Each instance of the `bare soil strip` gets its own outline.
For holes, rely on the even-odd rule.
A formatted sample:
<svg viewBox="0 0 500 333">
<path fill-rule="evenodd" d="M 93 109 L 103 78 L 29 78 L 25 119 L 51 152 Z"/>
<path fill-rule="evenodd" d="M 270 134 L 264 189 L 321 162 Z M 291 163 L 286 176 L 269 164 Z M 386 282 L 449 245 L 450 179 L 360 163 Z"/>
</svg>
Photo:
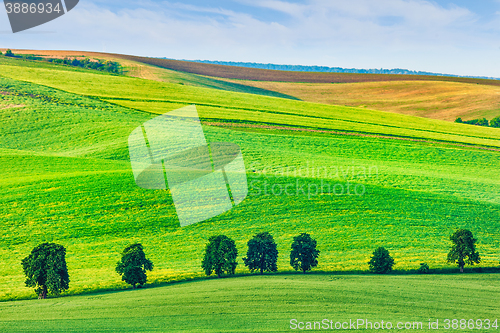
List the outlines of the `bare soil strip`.
<svg viewBox="0 0 500 333">
<path fill-rule="evenodd" d="M 295 72 L 291 71 L 283 71 L 249 68 L 221 65 L 199 63 L 184 61 L 164 59 L 118 54 L 80 51 L 26 50 L 12 50 L 14 53 L 58 56 L 67 57 L 80 57 L 82 56 L 111 59 L 115 60 L 120 59 L 138 62 L 173 70 L 214 77 L 245 80 L 289 82 L 316 83 L 344 83 L 367 82 L 396 81 L 439 81 L 456 82 L 500 86 L 500 80 L 495 80 L 437 76 L 413 75 L 383 74 L 362 74 L 340 73 Z"/>
</svg>

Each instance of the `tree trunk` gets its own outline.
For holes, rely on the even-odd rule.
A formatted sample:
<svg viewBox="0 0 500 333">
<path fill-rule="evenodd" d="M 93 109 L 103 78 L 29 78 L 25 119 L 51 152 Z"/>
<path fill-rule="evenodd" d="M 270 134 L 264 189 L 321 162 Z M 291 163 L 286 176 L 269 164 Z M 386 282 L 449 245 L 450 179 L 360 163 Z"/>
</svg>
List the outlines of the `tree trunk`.
<svg viewBox="0 0 500 333">
<path fill-rule="evenodd" d="M 47 297 L 47 288 L 44 284 L 42 287 L 42 291 L 39 296 L 39 298 L 44 299 L 48 298 Z"/>
<path fill-rule="evenodd" d="M 261 276 L 263 273 L 263 268 L 261 266 L 260 271 Z"/>
<path fill-rule="evenodd" d="M 460 272 L 463 273 L 464 271 L 464 267 L 462 264 L 460 267 Z"/>
<path fill-rule="evenodd" d="M 136 284 L 133 284 L 133 289 L 136 289 Z"/>
</svg>

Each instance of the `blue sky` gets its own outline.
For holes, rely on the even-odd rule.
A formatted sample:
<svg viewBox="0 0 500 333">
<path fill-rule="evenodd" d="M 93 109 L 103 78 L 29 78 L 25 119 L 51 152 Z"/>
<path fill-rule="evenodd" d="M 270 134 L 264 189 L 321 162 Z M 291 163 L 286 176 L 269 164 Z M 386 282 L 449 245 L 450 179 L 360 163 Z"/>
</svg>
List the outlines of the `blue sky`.
<svg viewBox="0 0 500 333">
<path fill-rule="evenodd" d="M 0 11 L 0 47 L 16 48 L 90 50 L 185 59 L 196 59 L 331 66 L 363 68 L 402 68 L 465 75 L 500 76 L 500 0 L 453 1 L 397 0 L 209 0 L 163 1 L 143 0 L 139 1 L 119 0 L 80 0 L 79 5 L 61 18 L 25 32 L 11 34 L 4 7 Z"/>
</svg>

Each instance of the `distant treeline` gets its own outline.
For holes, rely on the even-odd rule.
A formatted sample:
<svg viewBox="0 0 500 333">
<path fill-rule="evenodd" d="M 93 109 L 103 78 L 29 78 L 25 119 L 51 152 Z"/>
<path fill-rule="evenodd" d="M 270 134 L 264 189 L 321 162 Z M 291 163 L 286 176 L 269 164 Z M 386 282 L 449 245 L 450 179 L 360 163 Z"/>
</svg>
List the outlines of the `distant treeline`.
<svg viewBox="0 0 500 333">
<path fill-rule="evenodd" d="M 84 58 L 80 60 L 76 58 L 66 58 L 62 59 L 58 58 L 49 58 L 37 56 L 30 54 L 14 54 L 10 49 L 6 51 L 5 56 L 9 57 L 29 60 L 33 60 L 44 61 L 57 64 L 63 64 L 72 66 L 108 72 L 117 74 L 121 74 L 122 70 L 120 65 L 118 62 L 98 60 L 92 60 L 88 58 Z"/>
<path fill-rule="evenodd" d="M 500 128 L 500 115 L 489 122 L 486 118 L 478 119 L 474 119 L 465 121 L 460 118 L 458 118 L 454 121 L 457 123 L 461 123 L 473 125 L 489 127 Z"/>
<path fill-rule="evenodd" d="M 241 62 L 215 61 L 203 60 L 183 60 L 200 63 L 223 65 L 253 68 L 286 71 L 315 72 L 342 73 L 373 74 L 390 74 L 413 75 L 445 76 L 454 77 L 476 78 L 485 79 L 491 79 L 500 80 L 499 78 L 476 76 L 462 76 L 458 75 L 437 73 L 422 71 L 416 71 L 405 69 L 395 68 L 397 69 L 367 69 L 345 68 L 337 67 L 315 66 L 291 65 L 265 64 L 261 63 Z M 162 59 L 168 59 L 167 57 Z"/>
</svg>

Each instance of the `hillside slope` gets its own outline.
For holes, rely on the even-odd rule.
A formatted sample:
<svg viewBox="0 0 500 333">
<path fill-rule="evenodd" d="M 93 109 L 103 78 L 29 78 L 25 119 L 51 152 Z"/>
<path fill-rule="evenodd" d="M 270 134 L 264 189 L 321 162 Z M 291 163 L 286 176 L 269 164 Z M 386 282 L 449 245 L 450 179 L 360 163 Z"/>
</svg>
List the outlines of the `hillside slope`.
<svg viewBox="0 0 500 333">
<path fill-rule="evenodd" d="M 263 81 L 291 82 L 312 83 L 343 83 L 366 82 L 405 81 L 438 81 L 468 83 L 500 86 L 500 80 L 479 79 L 454 77 L 417 75 L 379 74 L 325 73 L 301 72 L 292 72 L 250 68 L 200 63 L 194 62 L 127 55 L 119 54 L 81 51 L 56 51 L 34 50 L 13 50 L 14 52 L 31 54 L 69 56 L 82 55 L 127 60 L 177 71 L 213 77 L 233 79 Z"/>
<path fill-rule="evenodd" d="M 459 116 L 465 120 L 485 117 L 490 120 L 500 115 L 500 80 L 490 80 L 432 76 L 316 73 L 287 72 L 205 64 L 181 61 L 139 57 L 125 55 L 93 52 L 73 51 L 13 50 L 19 54 L 34 54 L 53 57 L 78 57 L 87 56 L 92 58 L 116 61 L 122 64 L 126 75 L 150 80 L 230 91 L 285 98 L 335 105 L 360 106 L 372 109 L 443 120 L 453 121 Z"/>
<path fill-rule="evenodd" d="M 483 118 L 490 120 L 500 115 L 500 87 L 478 84 L 432 81 L 405 81 L 350 83 L 343 84 L 299 83 L 229 80 L 227 81 L 275 91 L 293 96 L 305 101 L 327 104 L 361 107 L 440 120 L 453 121 L 460 116 L 463 120 Z"/>
<path fill-rule="evenodd" d="M 12 60 L 0 61 L 0 300 L 35 297 L 33 291 L 25 287 L 20 262 L 37 243 L 51 241 L 66 246 L 71 281 L 69 294 L 105 289 L 118 289 L 126 287 L 114 270 L 121 251 L 132 242 L 141 242 L 156 268 L 148 276 L 152 283 L 202 276 L 201 263 L 203 250 L 209 235 L 226 234 L 235 240 L 241 258 L 246 252 L 246 242 L 257 232 L 270 231 L 279 245 L 279 271 L 290 271 L 288 251 L 293 237 L 307 231 L 317 240 L 321 255 L 318 271 L 364 269 L 374 246 L 387 246 L 400 269 L 415 269 L 423 260 L 433 267 L 445 267 L 450 233 L 458 227 L 470 228 L 479 240 L 483 266 L 496 266 L 498 262 L 498 235 L 500 223 L 500 181 L 498 177 L 500 130 L 468 126 L 359 108 L 340 107 L 146 80 L 42 63 Z M 231 211 L 198 224 L 181 229 L 168 191 L 143 189 L 136 186 L 128 160 L 127 138 L 133 129 L 153 117 L 189 104 L 197 104 L 208 142 L 233 142 L 241 147 L 249 179 L 249 196 Z M 289 185 L 298 187 L 290 196 L 279 192 L 279 188 Z M 318 191 L 325 183 L 341 192 Z M 237 273 L 247 272 L 240 258 Z"/>
<path fill-rule="evenodd" d="M 48 58 L 65 58 L 67 57 L 81 59 L 85 57 L 92 59 L 118 62 L 121 66 L 124 75 L 150 80 L 193 86 L 236 92 L 249 93 L 259 95 L 276 97 L 294 99 L 298 98 L 290 96 L 274 91 L 267 90 L 239 83 L 229 82 L 212 77 L 207 77 L 189 73 L 176 71 L 147 64 L 125 57 L 118 57 L 119 55 L 108 54 L 104 53 L 77 51 L 54 51 L 32 50 L 14 50 L 16 55 L 23 55 L 28 54 Z M 4 63 L 10 61 L 16 63 L 17 59 L 3 58 Z M 47 64 L 39 61 L 30 61 L 42 67 Z M 0 49 L 3 53 L 6 49 Z"/>
<path fill-rule="evenodd" d="M 37 64 L 20 62 L 15 63 L 9 62 L 2 65 L 2 76 L 48 86 L 69 92 L 97 98 L 133 109 L 161 114 L 185 105 L 195 104 L 200 106 L 200 116 L 207 121 L 212 120 L 233 123 L 245 123 L 276 126 L 287 125 L 298 128 L 336 132 L 366 134 L 378 136 L 392 136 L 402 138 L 479 145 L 496 148 L 500 147 L 500 130 L 495 128 L 483 128 L 471 125 L 453 124 L 446 122 L 358 108 L 340 107 L 246 94 L 222 91 L 113 75 L 107 75 L 90 71 L 76 70 L 72 68 L 45 64 L 39 68 Z"/>
<path fill-rule="evenodd" d="M 284 332 L 292 330 L 295 326 L 289 323 L 294 320 L 302 323 L 328 320 L 329 326 L 322 326 L 323 331 L 335 330 L 335 323 L 353 322 L 357 325 L 357 320 L 391 323 L 395 328 L 399 322 L 403 324 L 423 323 L 418 332 L 436 332 L 428 327 L 429 319 L 433 322 L 439 321 L 441 330 L 444 330 L 444 318 L 454 318 L 458 312 L 468 311 L 464 318 L 482 318 L 477 321 L 487 327 L 485 319 L 490 318 L 490 330 L 494 330 L 491 325 L 497 317 L 497 302 L 500 291 L 498 286 L 496 274 L 483 274 L 479 283 L 475 275 L 415 276 L 345 276 L 325 275 L 312 275 L 255 276 L 177 284 L 159 288 L 110 293 L 103 293 L 44 300 L 44 307 L 37 300 L 0 303 L 0 312 L 4 315 L 0 320 L 0 329 L 5 332 L 204 332 Z M 359 331 L 376 332 L 381 330 L 367 329 L 365 324 L 359 326 Z M 467 303 L 458 302 L 456 298 L 467 299 Z"/>
</svg>

